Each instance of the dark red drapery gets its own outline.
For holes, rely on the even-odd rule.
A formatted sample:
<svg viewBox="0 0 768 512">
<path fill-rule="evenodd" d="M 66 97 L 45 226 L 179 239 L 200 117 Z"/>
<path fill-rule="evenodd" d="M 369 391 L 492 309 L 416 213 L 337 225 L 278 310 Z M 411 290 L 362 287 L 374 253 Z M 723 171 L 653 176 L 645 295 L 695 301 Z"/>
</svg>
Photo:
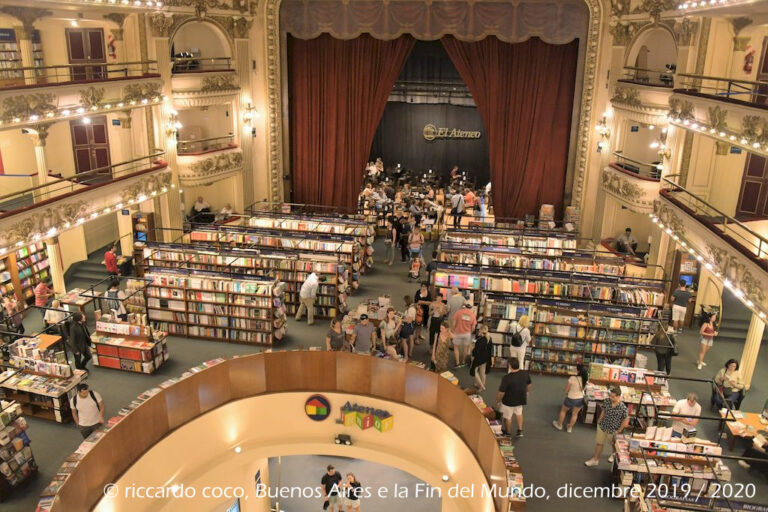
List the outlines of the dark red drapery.
<svg viewBox="0 0 768 512">
<path fill-rule="evenodd" d="M 578 40 L 562 45 L 550 45 L 534 37 L 523 43 L 512 44 L 503 42 L 492 36 L 476 42 L 463 42 L 446 35 L 441 40 L 452 61 L 469 88 L 482 117 L 487 131 L 495 213 L 497 217 L 521 217 L 526 214 L 536 213 L 540 204 L 553 204 L 561 215 L 568 154 L 574 89 L 578 55 Z"/>
<path fill-rule="evenodd" d="M 415 41 L 412 37 L 406 35 L 390 41 L 378 40 L 366 35 L 349 40 L 335 39 L 326 33 L 314 39 L 302 40 L 288 36 L 290 80 L 290 111 L 291 151 L 293 179 L 293 202 L 352 208 L 356 206 L 364 168 L 377 127 L 381 119 L 389 95 Z"/>
</svg>

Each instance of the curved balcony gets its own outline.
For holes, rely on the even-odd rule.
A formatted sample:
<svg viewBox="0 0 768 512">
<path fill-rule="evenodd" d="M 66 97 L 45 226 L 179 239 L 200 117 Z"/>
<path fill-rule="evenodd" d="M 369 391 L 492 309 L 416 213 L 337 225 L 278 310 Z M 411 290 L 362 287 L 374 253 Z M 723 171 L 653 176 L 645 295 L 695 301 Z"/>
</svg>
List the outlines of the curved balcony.
<svg viewBox="0 0 768 512">
<path fill-rule="evenodd" d="M 105 484 L 157 485 L 161 482 L 183 482 L 190 487 L 201 481 L 208 485 L 221 473 L 221 464 L 243 464 L 238 483 L 248 481 L 253 488 L 253 461 L 281 454 L 344 454 L 398 467 L 443 490 L 443 511 L 510 511 L 508 498 L 481 496 L 478 491 L 469 499 L 449 499 L 447 490 L 456 483 L 507 487 L 507 475 L 503 455 L 484 415 L 462 390 L 438 375 L 406 364 L 355 354 L 320 351 L 291 351 L 262 353 L 207 363 L 207 367 L 185 373 L 179 381 L 166 383 L 151 391 L 143 402 L 113 424 L 71 471 L 52 499 L 51 512 L 91 509 L 117 511 L 151 510 L 153 500 L 131 500 L 126 495 L 104 496 Z M 394 421 L 390 430 L 365 429 L 336 423 L 337 411 L 347 400 L 390 411 Z M 305 414 L 305 403 L 313 393 L 323 393 L 331 408 L 329 419 L 314 421 Z M 355 444 L 341 447 L 332 441 L 338 433 L 352 434 Z M 209 510 L 218 503 L 207 504 L 185 502 L 190 509 Z M 444 482 L 441 475 L 448 475 L 452 481 Z M 183 465 L 177 454 L 185 453 Z M 232 452 L 237 445 L 239 456 Z"/>
<path fill-rule="evenodd" d="M 243 172 L 243 157 L 242 150 L 233 145 L 198 153 L 186 154 L 178 154 L 179 179 L 182 186 L 205 186 Z"/>
<path fill-rule="evenodd" d="M 234 71 L 232 64 L 232 57 L 174 57 L 172 60 L 172 74 L 199 73 L 230 71 Z"/>
<path fill-rule="evenodd" d="M 614 155 L 614 161 L 604 168 L 601 174 L 601 186 L 604 191 L 629 209 L 638 213 L 650 213 L 653 209 L 654 200 L 658 197 L 660 177 L 661 172 L 657 164 L 644 163 L 624 156 L 616 151 Z"/>
<path fill-rule="evenodd" d="M 234 142 L 234 135 L 231 133 L 224 136 L 199 139 L 179 140 L 177 143 L 177 151 L 178 155 L 185 155 L 196 156 L 210 153 L 227 149 L 233 149 L 238 147 Z"/>
<path fill-rule="evenodd" d="M 83 84 L 118 81 L 141 78 L 160 78 L 156 61 L 137 61 L 133 62 L 78 64 L 73 64 L 12 68 L 3 70 L 3 78 L 0 82 L 0 91 L 24 89 L 55 87 L 64 85 Z"/>
<path fill-rule="evenodd" d="M 74 176 L 58 179 L 13 193 L 0 196 L 0 204 L 8 205 L 12 208 L 0 213 L 0 254 L 15 245 L 25 245 L 43 238 L 50 237 L 120 208 L 125 205 L 137 204 L 168 191 L 171 175 L 166 162 L 162 160 L 163 151 L 147 156 L 78 174 Z"/>
</svg>

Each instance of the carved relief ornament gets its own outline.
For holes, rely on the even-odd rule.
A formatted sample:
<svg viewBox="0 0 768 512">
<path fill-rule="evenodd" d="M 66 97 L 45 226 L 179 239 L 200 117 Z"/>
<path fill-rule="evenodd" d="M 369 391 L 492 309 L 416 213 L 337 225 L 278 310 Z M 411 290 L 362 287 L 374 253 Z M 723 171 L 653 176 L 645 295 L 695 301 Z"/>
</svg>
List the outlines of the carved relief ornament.
<svg viewBox="0 0 768 512">
<path fill-rule="evenodd" d="M 615 104 L 623 104 L 638 107 L 642 105 L 640 98 L 640 91 L 632 87 L 616 86 L 614 90 L 614 94 L 611 99 L 611 102 Z"/>
<path fill-rule="evenodd" d="M 33 116 L 42 117 L 51 112 L 56 112 L 58 99 L 53 93 L 35 93 L 8 97 L 4 98 L 1 105 L 0 118 L 5 122 L 9 122 L 15 119 L 21 119 L 26 120 Z"/>
<path fill-rule="evenodd" d="M 664 203 L 659 200 L 655 200 L 653 205 L 654 213 L 664 225 L 668 227 L 679 236 L 685 237 L 686 233 L 686 229 L 682 218 L 678 216 L 677 212 Z"/>
<path fill-rule="evenodd" d="M 627 179 L 622 177 L 615 173 L 604 169 L 601 178 L 603 188 L 625 201 L 632 203 L 637 203 L 643 196 L 643 190 L 636 184 Z"/>
<path fill-rule="evenodd" d="M 239 88 L 235 81 L 235 76 L 232 74 L 221 74 L 219 75 L 208 76 L 203 78 L 201 88 L 201 92 L 215 92 L 235 90 Z"/>
<path fill-rule="evenodd" d="M 723 277 L 728 279 L 749 298 L 758 304 L 765 305 L 766 297 L 764 290 L 765 286 L 760 279 L 754 276 L 744 263 L 740 262 L 740 258 L 735 255 L 729 250 L 716 246 L 710 241 L 706 241 L 706 248 L 715 269 L 721 273 Z"/>
<path fill-rule="evenodd" d="M 84 218 L 94 208 L 92 202 L 80 200 L 61 204 L 57 204 L 39 211 L 35 211 L 18 222 L 13 224 L 7 229 L 0 232 L 0 246 L 9 247 L 19 242 L 27 243 L 37 235 L 42 235 L 52 228 L 60 229 L 68 222 L 73 225 L 78 218 Z"/>
</svg>

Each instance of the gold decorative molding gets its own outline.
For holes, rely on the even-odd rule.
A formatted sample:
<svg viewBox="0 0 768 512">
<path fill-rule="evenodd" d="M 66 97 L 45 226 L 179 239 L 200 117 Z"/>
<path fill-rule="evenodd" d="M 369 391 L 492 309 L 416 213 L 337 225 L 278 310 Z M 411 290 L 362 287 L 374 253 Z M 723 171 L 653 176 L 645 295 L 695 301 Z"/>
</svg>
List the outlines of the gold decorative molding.
<svg viewBox="0 0 768 512">
<path fill-rule="evenodd" d="M 699 28 L 699 21 L 692 21 L 686 17 L 679 23 L 675 23 L 673 27 L 673 31 L 676 37 L 678 46 L 683 47 L 687 47 L 692 45 Z"/>
<path fill-rule="evenodd" d="M 46 146 L 47 138 L 49 134 L 49 130 L 53 123 L 42 123 L 33 126 L 29 131 L 29 135 L 32 135 L 36 145 L 43 147 Z"/>
<path fill-rule="evenodd" d="M 631 182 L 627 179 L 623 178 L 612 172 L 608 172 L 604 170 L 602 174 L 602 187 L 611 192 L 615 195 L 624 200 L 632 202 L 636 201 L 642 197 L 643 193 L 642 189 L 636 184 Z"/>
<path fill-rule="evenodd" d="M 642 105 L 640 98 L 640 90 L 630 87 L 626 87 L 617 85 L 614 89 L 614 93 L 610 101 L 615 104 L 623 104 L 638 107 Z"/>
<path fill-rule="evenodd" d="M 726 122 L 727 110 L 723 110 L 718 106 L 708 107 L 708 117 L 710 126 L 719 132 L 727 131 L 728 127 Z"/>
<path fill-rule="evenodd" d="M 236 90 L 240 88 L 235 82 L 235 74 L 220 74 L 218 75 L 208 76 L 203 78 L 200 92 L 215 92 Z"/>
<path fill-rule="evenodd" d="M 686 230 L 684 222 L 682 218 L 678 216 L 677 212 L 666 204 L 657 199 L 654 201 L 653 208 L 654 213 L 664 225 L 668 227 L 679 236 L 684 237 L 686 234 Z"/>
<path fill-rule="evenodd" d="M 658 196 L 659 182 L 636 178 L 610 166 L 602 168 L 600 179 L 601 188 L 607 193 L 614 197 L 626 207 L 635 212 L 648 214 L 654 209 L 654 201 Z"/>
<path fill-rule="evenodd" d="M 167 187 L 171 185 L 172 180 L 172 176 L 171 172 L 162 172 L 164 173 L 152 174 L 141 178 L 135 181 L 120 191 L 120 195 L 122 202 L 126 203 L 129 201 L 139 201 L 139 196 L 150 196 L 153 192 L 160 193 L 163 187 Z"/>
<path fill-rule="evenodd" d="M 124 13 L 109 13 L 102 16 L 103 18 L 116 24 L 119 28 L 123 28 L 124 23 L 128 15 Z"/>
<path fill-rule="evenodd" d="M 613 37 L 613 46 L 617 46 L 624 47 L 629 46 L 635 36 L 646 23 L 647 22 L 631 22 L 616 20 L 611 20 L 609 27 L 609 31 Z"/>
<path fill-rule="evenodd" d="M 47 9 L 15 6 L 4 6 L 0 8 L 0 12 L 7 14 L 21 21 L 25 32 L 26 37 L 22 37 L 21 33 L 19 36 L 20 39 L 31 39 L 34 28 L 33 25 L 34 21 L 41 18 L 52 16 L 53 12 Z"/>
<path fill-rule="evenodd" d="M 105 93 L 105 88 L 99 88 L 92 86 L 86 89 L 78 91 L 80 95 L 80 99 L 79 101 L 80 105 L 89 110 L 92 107 L 98 107 L 101 103 L 104 97 Z"/>
<path fill-rule="evenodd" d="M 242 171 L 244 159 L 241 150 L 235 150 L 227 152 L 221 153 L 214 156 L 199 160 L 186 166 L 180 161 L 179 178 L 181 183 L 186 186 L 197 186 L 208 185 L 226 177 L 236 172 Z"/>
<path fill-rule="evenodd" d="M 152 35 L 155 37 L 169 37 L 171 28 L 174 24 L 174 16 L 167 16 L 161 13 L 155 13 L 149 17 Z"/>
<path fill-rule="evenodd" d="M 74 225 L 78 218 L 84 218 L 93 208 L 93 203 L 89 201 L 76 200 L 53 205 L 40 211 L 35 211 L 18 222 L 12 224 L 0 234 L 0 247 L 10 247 L 19 242 L 27 243 L 36 236 L 41 236 L 54 227 L 58 229 L 67 222 Z"/>
<path fill-rule="evenodd" d="M 753 115 L 745 115 L 742 119 L 742 125 L 741 136 L 749 141 L 756 142 L 763 144 L 768 140 L 768 120 L 762 117 Z"/>
<path fill-rule="evenodd" d="M 694 104 L 687 100 L 683 100 L 676 98 L 669 98 L 669 116 L 683 120 L 694 120 Z"/>
<path fill-rule="evenodd" d="M 751 37 L 745 36 L 736 36 L 733 40 L 734 43 L 733 50 L 735 53 L 737 51 L 744 52 L 751 41 Z"/>
<path fill-rule="evenodd" d="M 131 129 L 132 123 L 131 110 L 125 110 L 121 113 L 125 116 L 120 118 L 119 117 L 121 128 L 127 129 Z"/>
<path fill-rule="evenodd" d="M 750 299 L 761 305 L 765 305 L 766 297 L 764 290 L 764 286 L 760 279 L 754 276 L 744 263 L 740 262 L 738 257 L 728 250 L 715 245 L 707 239 L 706 244 L 706 249 L 713 264 L 723 277 L 729 280 Z"/>
<path fill-rule="evenodd" d="M 611 16 L 616 17 L 631 13 L 630 12 L 630 0 L 610 0 L 611 8 Z"/>
<path fill-rule="evenodd" d="M 162 96 L 163 87 L 163 83 L 158 81 L 137 83 L 126 85 L 123 89 L 123 99 L 125 102 L 138 101 L 145 98 L 152 98 Z"/>
<path fill-rule="evenodd" d="M 4 122 L 10 122 L 16 119 L 26 120 L 36 116 L 41 118 L 49 112 L 56 112 L 58 99 L 53 93 L 35 93 L 8 97 L 3 99 L 0 114 L 0 118 Z"/>
<path fill-rule="evenodd" d="M 633 10 L 633 14 L 647 13 L 657 24 L 663 11 L 668 11 L 675 10 L 676 6 L 675 0 L 641 0 L 641 4 Z"/>
<path fill-rule="evenodd" d="M 258 5 L 258 0 L 232 0 L 229 2 L 218 0 L 166 0 L 165 5 L 173 7 L 194 7 L 196 12 L 204 13 L 211 9 L 216 9 L 230 11 L 235 11 L 244 14 L 248 13 L 254 15 Z"/>
</svg>

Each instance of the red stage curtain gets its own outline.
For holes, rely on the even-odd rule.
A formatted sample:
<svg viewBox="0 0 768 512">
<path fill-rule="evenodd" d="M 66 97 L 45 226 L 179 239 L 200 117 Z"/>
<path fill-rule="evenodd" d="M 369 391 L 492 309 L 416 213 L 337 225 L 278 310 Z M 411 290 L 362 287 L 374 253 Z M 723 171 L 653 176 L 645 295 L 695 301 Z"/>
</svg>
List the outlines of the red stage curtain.
<svg viewBox="0 0 768 512">
<path fill-rule="evenodd" d="M 550 45 L 534 37 L 523 43 L 512 44 L 503 42 L 492 36 L 476 42 L 463 42 L 446 35 L 441 40 L 452 61 L 469 88 L 482 117 L 487 131 L 495 213 L 497 217 L 518 218 L 530 213 L 537 213 L 541 204 L 554 204 L 558 215 L 562 214 L 562 205 L 568 156 L 572 109 L 578 54 L 578 40 L 562 45 Z"/>
<path fill-rule="evenodd" d="M 356 209 L 364 169 L 376 130 L 383 114 L 387 99 L 415 41 L 412 37 L 406 35 L 390 41 L 378 40 L 366 35 L 350 40 L 339 40 L 325 34 L 315 39 L 301 40 L 288 36 L 290 80 L 290 122 L 293 181 L 293 203 L 328 205 Z"/>
</svg>

